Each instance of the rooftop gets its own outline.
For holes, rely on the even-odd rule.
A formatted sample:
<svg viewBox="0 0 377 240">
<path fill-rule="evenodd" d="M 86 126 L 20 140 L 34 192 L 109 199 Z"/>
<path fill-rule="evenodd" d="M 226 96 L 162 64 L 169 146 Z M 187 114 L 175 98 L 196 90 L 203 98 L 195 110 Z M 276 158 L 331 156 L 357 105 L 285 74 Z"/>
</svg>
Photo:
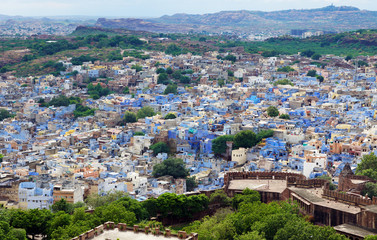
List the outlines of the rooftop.
<svg viewBox="0 0 377 240">
<path fill-rule="evenodd" d="M 343 224 L 334 227 L 335 230 L 341 233 L 350 234 L 355 236 L 364 238 L 365 237 L 369 235 L 374 235 L 377 233 L 373 232 L 372 232 L 363 228 L 358 227 L 353 225 L 347 224 Z"/>
<path fill-rule="evenodd" d="M 113 240 L 122 239 L 127 240 L 125 239 L 140 240 L 154 240 L 171 239 L 171 237 L 169 238 L 165 237 L 162 235 L 156 236 L 152 234 L 136 233 L 132 231 L 120 231 L 116 228 L 112 230 L 108 230 L 98 236 L 94 237 L 93 240 Z"/>
<path fill-rule="evenodd" d="M 279 180 L 263 179 L 259 180 L 251 179 L 243 179 L 241 180 L 234 180 L 230 181 L 229 190 L 242 190 L 248 188 L 252 190 L 257 190 L 255 191 L 261 190 L 269 192 L 277 192 L 281 193 L 285 190 L 287 185 L 287 181 L 285 180 Z"/>
</svg>

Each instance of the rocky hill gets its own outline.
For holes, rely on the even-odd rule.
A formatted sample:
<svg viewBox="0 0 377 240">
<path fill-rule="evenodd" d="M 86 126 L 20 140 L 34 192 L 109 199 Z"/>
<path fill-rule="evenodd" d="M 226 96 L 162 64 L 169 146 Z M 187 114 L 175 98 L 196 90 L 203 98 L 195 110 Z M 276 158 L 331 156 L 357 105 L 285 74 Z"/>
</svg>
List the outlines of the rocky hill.
<svg viewBox="0 0 377 240">
<path fill-rule="evenodd" d="M 361 10 L 357 8 L 344 6 L 338 7 L 332 5 L 324 8 L 301 10 L 289 10 L 268 12 L 258 11 L 248 11 L 244 10 L 238 11 L 225 11 L 209 14 L 177 14 L 169 16 L 166 15 L 159 18 L 147 19 L 98 19 L 97 26 L 101 27 L 118 28 L 127 28 L 133 30 L 141 30 L 157 32 L 184 32 L 193 31 L 198 32 L 202 31 L 215 32 L 229 31 L 254 32 L 288 32 L 292 29 L 305 29 L 313 31 L 324 31 L 337 32 L 351 30 L 377 28 L 377 11 L 371 11 Z"/>
</svg>

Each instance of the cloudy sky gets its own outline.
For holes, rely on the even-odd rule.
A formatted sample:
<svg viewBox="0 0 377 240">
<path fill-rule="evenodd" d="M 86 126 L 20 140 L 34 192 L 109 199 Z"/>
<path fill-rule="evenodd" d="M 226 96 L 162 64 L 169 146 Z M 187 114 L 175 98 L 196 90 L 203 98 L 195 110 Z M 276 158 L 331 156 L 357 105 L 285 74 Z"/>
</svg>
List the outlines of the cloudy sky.
<svg viewBox="0 0 377 240">
<path fill-rule="evenodd" d="M 169 15 L 176 13 L 190 13 L 195 14 L 210 13 L 225 10 L 257 10 L 270 11 L 286 9 L 302 9 L 323 7 L 332 4 L 339 6 L 347 5 L 369 10 L 377 10 L 377 0 L 0 0 L 0 14 L 12 15 L 35 16 L 77 15 L 94 16 L 134 17 L 158 17 L 166 14 Z"/>
</svg>

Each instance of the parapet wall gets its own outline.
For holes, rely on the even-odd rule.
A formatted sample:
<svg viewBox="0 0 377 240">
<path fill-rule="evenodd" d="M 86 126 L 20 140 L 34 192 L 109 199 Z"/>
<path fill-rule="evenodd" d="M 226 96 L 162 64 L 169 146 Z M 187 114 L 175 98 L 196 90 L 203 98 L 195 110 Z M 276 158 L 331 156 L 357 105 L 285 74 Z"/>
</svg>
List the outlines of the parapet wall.
<svg viewBox="0 0 377 240">
<path fill-rule="evenodd" d="M 323 179 L 315 179 L 303 180 L 299 179 L 294 182 L 292 182 L 288 181 L 287 184 L 289 187 L 292 186 L 300 188 L 321 188 L 327 184 L 328 182 L 327 180 Z"/>
<path fill-rule="evenodd" d="M 346 203 L 352 205 L 359 206 L 376 205 L 377 203 L 377 198 L 373 197 L 373 199 L 365 198 L 358 196 L 340 192 L 336 191 L 332 191 L 324 188 L 322 196 L 325 198 L 333 200 L 340 202 Z"/>
<path fill-rule="evenodd" d="M 224 177 L 224 183 L 225 191 L 227 191 L 230 183 L 230 181 L 234 180 L 249 179 L 268 179 L 283 180 L 287 180 L 287 184 L 293 184 L 299 180 L 304 180 L 306 179 L 304 175 L 292 173 L 274 172 L 228 172 Z"/>
<path fill-rule="evenodd" d="M 107 222 L 103 224 L 82 234 L 77 237 L 70 239 L 73 240 L 88 240 L 100 235 L 105 231 L 109 230 L 113 230 L 116 228 L 121 232 L 128 231 L 132 231 L 136 234 L 146 234 L 146 235 L 150 234 L 156 236 L 162 236 L 174 239 L 194 240 L 198 240 L 198 234 L 196 233 L 187 234 L 185 231 L 180 231 L 177 233 L 172 233 L 170 229 L 166 229 L 163 233 L 158 227 L 150 229 L 147 225 L 145 228 L 141 228 L 137 225 L 132 226 L 127 226 L 127 224 L 122 223 L 116 224 L 113 222 Z"/>
</svg>

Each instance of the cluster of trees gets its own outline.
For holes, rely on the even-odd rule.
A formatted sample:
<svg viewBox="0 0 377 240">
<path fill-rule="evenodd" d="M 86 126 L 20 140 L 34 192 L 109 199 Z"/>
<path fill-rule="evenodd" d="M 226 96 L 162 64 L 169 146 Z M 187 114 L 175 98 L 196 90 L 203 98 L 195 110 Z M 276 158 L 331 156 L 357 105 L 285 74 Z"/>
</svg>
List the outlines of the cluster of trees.
<svg viewBox="0 0 377 240">
<path fill-rule="evenodd" d="M 205 210 L 208 208 L 209 198 L 203 194 L 190 196 L 182 195 L 178 195 L 171 193 L 166 193 L 156 198 L 151 198 L 143 202 L 143 205 L 147 210 L 150 216 L 155 216 L 160 215 L 164 217 L 169 217 L 175 219 L 191 219 L 193 216 L 195 214 Z"/>
<path fill-rule="evenodd" d="M 302 54 L 299 55 L 311 58 L 314 60 L 319 60 L 322 56 L 322 55 L 315 52 L 315 51 L 310 50 L 306 50 L 300 53 Z"/>
<path fill-rule="evenodd" d="M 356 170 L 356 174 L 366 176 L 372 179 L 377 181 L 377 157 L 374 153 L 370 153 L 372 154 L 364 155 L 361 161 L 357 166 Z M 371 198 L 373 197 L 377 197 L 377 183 L 367 182 L 369 183 L 366 183 L 364 191 L 361 193 L 364 195 L 369 195 L 367 196 Z"/>
<path fill-rule="evenodd" d="M 174 119 L 178 117 L 173 113 L 167 113 L 169 114 L 165 115 L 164 119 Z"/>
<path fill-rule="evenodd" d="M 182 54 L 186 54 L 188 52 L 187 49 L 182 48 L 179 46 L 175 44 L 171 44 L 166 48 L 165 53 L 168 54 L 175 56 Z"/>
<path fill-rule="evenodd" d="M 123 125 L 127 123 L 130 123 L 137 122 L 138 119 L 142 119 L 146 117 L 151 117 L 156 115 L 152 107 L 148 106 L 142 107 L 144 108 L 139 109 L 137 113 L 132 112 L 128 111 L 125 112 L 124 117 L 120 124 Z"/>
<path fill-rule="evenodd" d="M 278 80 L 273 83 L 275 85 L 273 86 L 282 85 L 289 85 L 294 86 L 294 84 L 288 79 L 282 79 Z"/>
<path fill-rule="evenodd" d="M 150 58 L 150 55 L 146 55 L 141 53 L 140 51 L 132 50 L 130 51 L 124 51 L 123 53 L 123 57 L 133 57 L 139 59 L 145 60 Z"/>
<path fill-rule="evenodd" d="M 157 198 L 151 198 L 141 203 L 122 192 L 112 192 L 105 195 L 92 195 L 87 198 L 85 203 L 70 204 L 63 199 L 53 205 L 51 211 L 44 209 L 18 210 L 0 209 L 0 238 L 7 240 L 26 240 L 27 235 L 34 237 L 40 234 L 47 239 L 58 240 L 67 240 L 79 235 L 107 221 L 120 222 L 132 225 L 137 223 L 141 226 L 160 226 L 160 230 L 165 228 L 162 224 L 156 221 L 150 222 L 146 221 L 151 217 L 161 216 L 170 219 L 191 221 L 196 214 L 207 210 L 210 203 L 222 206 L 212 217 L 207 216 L 200 220 L 195 221 L 183 228 L 187 232 L 195 232 L 199 234 L 199 239 L 216 239 L 243 240 L 249 239 L 263 240 L 308 239 L 322 239 L 343 240 L 347 237 L 337 234 L 332 227 L 315 226 L 299 215 L 298 206 L 289 202 L 274 202 L 267 204 L 261 203 L 259 193 L 253 190 L 245 189 L 242 194 L 238 194 L 232 199 L 226 196 L 222 189 L 211 194 L 209 198 L 203 194 L 190 196 L 167 193 L 163 194 Z M 93 209 L 92 213 L 85 212 L 87 208 Z"/>
<path fill-rule="evenodd" d="M 98 59 L 89 55 L 82 55 L 78 57 L 74 57 L 71 59 L 71 63 L 74 65 L 81 65 L 85 62 L 93 62 L 97 60 L 98 60 Z"/>
<path fill-rule="evenodd" d="M 214 240 L 222 239 L 233 240 L 275 240 L 298 239 L 312 239 L 316 240 L 327 239 L 342 240 L 348 239 L 344 236 L 340 235 L 331 227 L 326 227 L 316 226 L 309 222 L 299 215 L 298 207 L 288 202 L 274 202 L 267 204 L 260 202 L 260 198 L 258 193 L 249 189 L 245 189 L 242 195 L 238 194 L 232 200 L 233 209 L 225 208 L 219 211 L 212 217 L 207 216 L 201 220 L 195 221 L 183 229 L 188 232 L 195 232 L 199 234 L 199 239 Z"/>
<path fill-rule="evenodd" d="M 60 95 L 60 96 L 52 98 L 49 102 L 46 102 L 45 99 L 42 98 L 38 100 L 38 104 L 39 103 L 41 107 L 47 107 L 52 106 L 59 107 L 64 106 L 68 106 L 72 104 L 81 104 L 82 102 L 82 100 L 78 97 L 69 97 L 69 98 L 64 95 Z"/>
<path fill-rule="evenodd" d="M 15 115 L 13 115 L 8 111 L 4 109 L 0 109 L 0 121 L 2 121 L 7 118 L 13 117 Z"/>
<path fill-rule="evenodd" d="M 193 72 L 193 70 L 192 69 L 182 70 L 184 71 L 178 70 L 173 71 L 172 68 L 168 67 L 167 69 L 162 68 L 158 68 L 156 71 L 157 74 L 159 74 L 157 83 L 160 84 L 168 85 L 172 84 L 171 78 L 183 84 L 188 84 L 191 82 L 191 78 L 186 74 L 192 74 Z"/>
<path fill-rule="evenodd" d="M 91 98 L 95 99 L 99 99 L 100 97 L 109 95 L 111 92 L 109 88 L 103 88 L 99 82 L 95 87 L 92 83 L 89 83 L 87 86 L 88 94 L 89 94 Z"/>
<path fill-rule="evenodd" d="M 52 75 L 56 76 L 60 75 L 60 73 L 66 70 L 66 69 L 63 64 L 59 62 L 55 62 L 50 60 L 50 61 L 45 62 L 42 67 L 45 69 L 49 69 L 50 74 L 54 74 Z"/>
<path fill-rule="evenodd" d="M 235 135 L 226 135 L 220 136 L 213 140 L 212 143 L 212 150 L 215 154 L 220 155 L 225 153 L 227 147 L 226 142 L 231 141 L 233 142 L 233 149 L 237 149 L 242 147 L 245 148 L 250 148 L 256 145 L 264 138 L 272 137 L 273 135 L 273 131 L 271 130 L 263 130 L 256 134 L 253 131 L 249 130 L 245 130 L 241 131 Z"/>
<path fill-rule="evenodd" d="M 294 71 L 296 70 L 289 66 L 283 66 L 285 67 L 278 68 L 277 71 L 280 72 L 289 72 Z"/>
<path fill-rule="evenodd" d="M 169 158 L 159 164 L 156 164 L 153 169 L 152 175 L 157 178 L 157 177 L 166 176 L 171 176 L 176 179 L 178 178 L 182 178 L 186 179 L 186 187 L 187 191 L 191 191 L 195 189 L 198 185 L 196 181 L 195 177 L 189 177 L 189 172 L 184 163 L 182 159 L 176 158 Z M 166 148 L 165 153 L 169 151 L 168 147 L 165 143 L 164 147 Z"/>
<path fill-rule="evenodd" d="M 317 74 L 316 70 L 309 70 L 307 74 L 308 75 L 306 76 L 315 77 L 319 80 L 318 81 L 322 83 L 324 81 L 324 77 Z"/>
<path fill-rule="evenodd" d="M 223 57 L 220 55 L 217 56 L 217 59 L 221 60 L 225 60 L 230 61 L 233 63 L 237 61 L 237 57 L 231 54 L 226 55 L 225 57 Z"/>
<path fill-rule="evenodd" d="M 276 117 L 279 116 L 279 110 L 274 106 L 270 106 L 267 108 L 267 112 L 268 116 L 272 117 Z"/>
<path fill-rule="evenodd" d="M 47 107 L 52 106 L 59 107 L 64 106 L 68 106 L 72 104 L 76 104 L 76 108 L 74 112 L 74 114 L 75 118 L 79 117 L 83 117 L 87 116 L 94 115 L 96 109 L 89 108 L 88 106 L 84 106 L 83 107 L 81 98 L 72 96 L 68 98 L 64 95 L 59 95 L 61 96 L 55 97 L 48 102 L 45 102 L 45 99 L 42 98 L 37 101 L 41 105 L 39 106 Z"/>
</svg>

